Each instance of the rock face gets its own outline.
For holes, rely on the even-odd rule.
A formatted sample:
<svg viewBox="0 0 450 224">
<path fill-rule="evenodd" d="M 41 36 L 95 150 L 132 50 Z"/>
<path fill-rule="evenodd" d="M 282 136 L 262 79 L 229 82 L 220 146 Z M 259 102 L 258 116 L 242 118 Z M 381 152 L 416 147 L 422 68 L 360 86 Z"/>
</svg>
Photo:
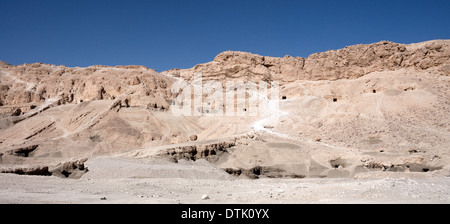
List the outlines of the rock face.
<svg viewBox="0 0 450 224">
<path fill-rule="evenodd" d="M 55 100 L 58 104 L 73 103 L 78 103 L 86 101 L 122 98 L 122 106 L 136 106 L 167 110 L 173 96 L 169 89 L 174 80 L 166 76 L 180 77 L 186 80 L 192 81 L 194 73 L 202 73 L 204 81 L 210 80 L 279 81 L 282 85 L 299 80 L 325 80 L 354 79 L 376 71 L 396 70 L 402 68 L 411 68 L 419 70 L 438 69 L 445 75 L 449 75 L 450 57 L 450 42 L 443 40 L 407 45 L 384 41 L 372 44 L 350 46 L 342 49 L 313 54 L 306 58 L 286 56 L 282 58 L 264 56 L 243 52 L 228 51 L 221 53 L 211 62 L 197 65 L 190 69 L 174 69 L 160 73 L 142 66 L 92 66 L 85 68 L 71 68 L 40 63 L 11 66 L 4 62 L 0 63 L 1 70 L 0 97 L 0 106 L 7 106 L 0 109 L 0 114 L 17 114 L 17 108 L 21 109 L 19 113 L 28 111 L 33 107 L 48 100 Z"/>
<path fill-rule="evenodd" d="M 72 161 L 66 162 L 62 164 L 60 163 L 52 167 L 40 165 L 36 166 L 28 167 L 12 167 L 4 168 L 0 167 L 0 173 L 12 173 L 22 175 L 28 175 L 47 176 L 51 176 L 51 175 L 63 178 L 79 179 L 82 175 L 89 171 L 85 168 L 84 163 L 87 159 L 82 159 L 84 160 Z"/>
<path fill-rule="evenodd" d="M 173 80 L 159 74 L 155 71 L 142 66 L 118 66 L 114 67 L 100 66 L 93 66 L 86 68 L 70 68 L 63 66 L 58 66 L 39 63 L 28 64 L 4 67 L 0 71 L 1 78 L 0 93 L 0 106 L 9 106 L 20 107 L 22 112 L 26 112 L 40 103 L 43 103 L 49 100 L 57 101 L 58 104 L 75 103 L 97 100 L 104 100 L 122 98 L 124 106 L 128 106 L 151 107 L 161 109 L 168 108 L 167 100 L 172 96 L 169 87 Z"/>
<path fill-rule="evenodd" d="M 192 80 L 194 73 L 202 73 L 204 80 L 230 80 L 234 79 L 255 81 L 279 81 L 284 84 L 298 80 L 324 80 L 355 79 L 369 73 L 377 71 L 394 70 L 402 68 L 410 68 L 421 70 L 445 67 L 450 64 L 450 42 L 446 40 L 440 41 L 433 41 L 407 45 L 384 41 L 372 44 L 364 45 L 363 44 L 346 47 L 342 49 L 313 54 L 306 58 L 286 56 L 282 58 L 263 56 L 251 53 L 231 51 L 223 52 L 216 56 L 213 62 L 197 65 L 189 69 L 175 69 L 163 72 L 165 74 L 176 77 L 180 77 L 187 80 Z"/>
</svg>

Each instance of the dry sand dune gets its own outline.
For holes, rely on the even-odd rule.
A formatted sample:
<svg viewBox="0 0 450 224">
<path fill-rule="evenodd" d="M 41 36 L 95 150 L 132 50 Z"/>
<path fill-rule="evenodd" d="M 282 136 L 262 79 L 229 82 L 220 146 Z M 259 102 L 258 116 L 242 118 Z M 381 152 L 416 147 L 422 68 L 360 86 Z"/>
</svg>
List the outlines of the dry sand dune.
<svg viewBox="0 0 450 224">
<path fill-rule="evenodd" d="M 85 68 L 75 68 L 37 63 L 12 66 L 0 61 L 0 203 L 289 203 L 450 203 L 450 150 L 450 40 L 435 40 L 408 45 L 384 41 L 367 45 L 356 45 L 337 50 L 314 54 L 306 58 L 286 56 L 282 58 L 263 56 L 250 53 L 226 51 L 220 54 L 211 62 L 197 65 L 189 69 L 174 69 L 159 73 L 143 66 L 92 66 Z M 171 86 L 179 80 L 194 81 L 195 73 L 201 73 L 204 82 L 214 80 L 224 85 L 227 81 L 280 82 L 279 109 L 270 108 L 258 116 L 175 116 L 171 111 L 172 101 L 180 95 L 171 91 Z M 208 194 L 211 200 L 201 200 L 202 194 Z M 258 94 L 247 89 L 247 95 Z"/>
</svg>

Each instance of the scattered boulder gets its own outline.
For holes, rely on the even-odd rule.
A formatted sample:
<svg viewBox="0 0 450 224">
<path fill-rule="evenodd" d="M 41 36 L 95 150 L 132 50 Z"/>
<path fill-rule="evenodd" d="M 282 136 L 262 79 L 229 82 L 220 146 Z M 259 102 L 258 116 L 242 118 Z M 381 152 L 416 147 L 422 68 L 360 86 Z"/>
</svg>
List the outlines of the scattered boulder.
<svg viewBox="0 0 450 224">
<path fill-rule="evenodd" d="M 196 135 L 191 135 L 190 137 L 190 141 L 196 141 L 198 138 L 198 136 Z"/>
<path fill-rule="evenodd" d="M 209 200 L 210 199 L 208 195 L 207 194 L 203 194 L 201 198 L 203 200 Z"/>
</svg>

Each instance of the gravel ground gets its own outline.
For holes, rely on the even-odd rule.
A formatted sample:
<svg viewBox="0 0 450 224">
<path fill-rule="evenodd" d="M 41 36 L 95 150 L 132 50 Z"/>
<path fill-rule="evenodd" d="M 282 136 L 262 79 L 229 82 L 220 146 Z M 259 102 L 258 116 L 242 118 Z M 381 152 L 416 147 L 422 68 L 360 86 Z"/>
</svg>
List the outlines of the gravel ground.
<svg viewBox="0 0 450 224">
<path fill-rule="evenodd" d="M 276 203 L 384 203 L 450 203 L 450 177 L 434 177 L 430 176 L 414 177 L 402 177 L 395 173 L 388 177 L 372 178 L 365 179 L 343 178 L 323 178 L 279 179 L 263 178 L 255 180 L 232 177 L 205 162 L 199 161 L 195 162 L 171 163 L 160 161 L 153 161 L 146 166 L 141 162 L 132 163 L 132 159 L 116 158 L 100 158 L 90 162 L 90 171 L 80 179 L 67 179 L 51 176 L 30 176 L 11 174 L 0 174 L 0 203 L 166 203 L 170 204 L 185 203 L 201 204 L 206 203 Z M 208 195 L 209 199 L 201 199 L 204 194 Z"/>
</svg>

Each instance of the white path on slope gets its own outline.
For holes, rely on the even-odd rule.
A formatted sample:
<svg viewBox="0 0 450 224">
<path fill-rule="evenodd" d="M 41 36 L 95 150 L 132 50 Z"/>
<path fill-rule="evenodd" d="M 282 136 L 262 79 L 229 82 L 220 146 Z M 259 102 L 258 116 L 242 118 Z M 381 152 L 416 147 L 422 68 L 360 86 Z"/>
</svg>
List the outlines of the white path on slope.
<svg viewBox="0 0 450 224">
<path fill-rule="evenodd" d="M 254 133 L 263 132 L 279 137 L 296 141 L 299 141 L 311 144 L 319 145 L 331 148 L 338 149 L 344 149 L 348 150 L 348 148 L 332 145 L 326 143 L 303 139 L 278 132 L 266 128 L 267 125 L 273 126 L 277 123 L 279 118 L 283 116 L 289 115 L 289 113 L 279 109 L 280 99 L 273 100 L 269 100 L 267 95 L 260 95 L 258 91 L 247 91 L 250 95 L 250 97 L 258 96 L 259 105 L 261 108 L 261 104 L 265 105 L 265 109 L 257 108 L 262 110 L 261 116 L 265 116 L 259 120 L 255 121 L 252 125 L 252 131 L 251 131 L 242 135 Z M 175 77 L 170 75 L 165 75 L 181 82 L 185 85 L 189 85 L 198 86 L 198 83 L 189 83 L 183 79 L 179 77 Z"/>
<path fill-rule="evenodd" d="M 0 71 L 0 72 L 4 74 L 4 76 L 12 80 L 17 83 L 24 84 L 26 87 L 26 91 L 36 92 L 36 83 L 28 82 L 22 80 L 10 74 L 10 72 L 4 71 Z"/>
<path fill-rule="evenodd" d="M 280 110 L 279 106 L 275 105 L 278 104 L 280 100 L 272 100 L 264 99 L 265 103 L 266 101 L 267 108 L 265 108 L 264 113 L 264 114 L 268 114 L 268 117 L 263 118 L 257 121 L 252 124 L 252 127 L 255 132 L 262 131 L 272 134 L 277 135 L 284 137 L 288 137 L 289 136 L 281 133 L 275 132 L 264 127 L 266 126 L 264 125 L 276 123 L 281 116 L 288 115 L 288 113 Z"/>
<path fill-rule="evenodd" d="M 311 144 L 319 145 L 331 148 L 348 150 L 348 148 L 332 145 L 326 143 L 315 141 L 302 139 L 298 137 L 291 136 L 287 134 L 282 133 L 271 130 L 264 127 L 268 124 L 274 127 L 278 119 L 283 116 L 289 115 L 289 113 L 284 111 L 280 110 L 276 103 L 279 103 L 279 100 L 268 100 L 266 96 L 266 98 L 262 98 L 267 101 L 267 107 L 265 110 L 265 114 L 269 114 L 269 116 L 261 119 L 257 121 L 252 124 L 253 132 L 255 133 L 260 132 L 264 132 L 279 137 L 296 141 L 299 141 Z"/>
<path fill-rule="evenodd" d="M 290 138 L 290 136 L 281 133 L 275 132 L 264 127 L 266 124 L 271 122 L 273 123 L 277 121 L 281 116 L 288 115 L 288 113 L 280 110 L 279 107 L 279 100 L 269 100 L 267 95 L 260 95 L 258 91 L 252 92 L 254 91 L 247 91 L 251 97 L 257 97 L 259 102 L 260 108 L 264 103 L 265 108 L 260 110 L 262 115 L 268 116 L 253 123 L 252 126 L 253 132 L 257 132 L 262 131 L 275 135 L 277 135 L 281 137 Z M 180 77 L 176 77 L 168 74 L 166 76 L 174 79 L 183 84 L 183 87 L 189 85 L 196 87 L 199 87 L 199 85 L 195 82 L 190 83 Z M 201 84 L 200 88 L 202 88 Z"/>
</svg>

